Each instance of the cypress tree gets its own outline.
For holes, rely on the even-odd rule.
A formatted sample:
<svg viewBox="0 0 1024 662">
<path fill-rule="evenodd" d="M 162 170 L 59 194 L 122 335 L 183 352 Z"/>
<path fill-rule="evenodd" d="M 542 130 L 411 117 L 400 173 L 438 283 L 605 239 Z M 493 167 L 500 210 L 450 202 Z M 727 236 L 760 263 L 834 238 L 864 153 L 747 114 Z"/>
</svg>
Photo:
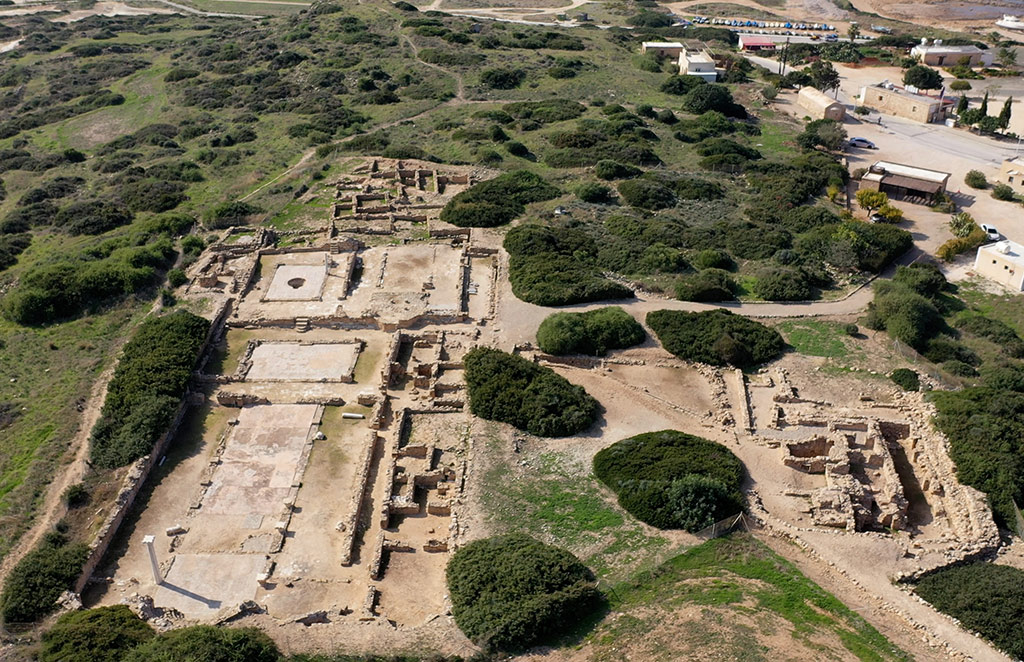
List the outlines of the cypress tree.
<svg viewBox="0 0 1024 662">
<path fill-rule="evenodd" d="M 1011 117 L 1012 109 L 1012 97 L 1008 97 L 1003 106 L 998 117 L 999 125 L 1001 129 L 1007 129 Z"/>
</svg>

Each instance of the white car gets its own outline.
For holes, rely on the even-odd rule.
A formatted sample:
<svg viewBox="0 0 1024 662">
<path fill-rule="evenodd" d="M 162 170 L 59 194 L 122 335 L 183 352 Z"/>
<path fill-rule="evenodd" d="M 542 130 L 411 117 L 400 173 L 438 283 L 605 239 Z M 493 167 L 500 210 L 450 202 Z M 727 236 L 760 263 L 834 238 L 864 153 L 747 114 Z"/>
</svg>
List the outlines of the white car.
<svg viewBox="0 0 1024 662">
<path fill-rule="evenodd" d="M 987 236 L 990 241 L 998 241 L 1001 239 L 1001 235 L 997 229 L 993 226 L 986 224 L 980 224 L 980 228 L 985 232 Z"/>
<path fill-rule="evenodd" d="M 848 143 L 850 147 L 854 147 L 870 149 L 878 149 L 876 145 L 871 141 L 861 137 L 854 137 L 849 139 Z"/>
</svg>

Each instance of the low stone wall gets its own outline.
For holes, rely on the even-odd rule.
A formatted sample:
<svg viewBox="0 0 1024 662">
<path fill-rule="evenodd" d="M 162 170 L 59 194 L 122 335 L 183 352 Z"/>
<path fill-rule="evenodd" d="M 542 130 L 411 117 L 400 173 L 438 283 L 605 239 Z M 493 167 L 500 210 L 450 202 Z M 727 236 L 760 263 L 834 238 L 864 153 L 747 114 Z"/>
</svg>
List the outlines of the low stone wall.
<svg viewBox="0 0 1024 662">
<path fill-rule="evenodd" d="M 351 565 L 354 551 L 354 545 L 358 529 L 364 495 L 369 487 L 368 483 L 372 462 L 379 439 L 376 431 L 371 431 L 370 436 L 361 453 L 355 481 L 355 490 L 352 496 L 349 514 L 344 523 L 343 551 L 340 561 L 341 565 L 346 566 Z"/>
<path fill-rule="evenodd" d="M 180 427 L 195 395 L 191 390 L 187 390 L 182 399 L 169 427 L 156 442 L 151 452 L 131 465 L 114 500 L 114 504 L 100 528 L 89 545 L 89 553 L 79 577 L 75 582 L 74 589 L 75 593 L 81 593 L 103 558 L 150 473 L 164 455 L 168 446 Z M 208 359 L 209 348 L 213 340 L 219 336 L 223 325 L 233 303 L 233 299 L 228 299 L 222 304 L 215 314 L 201 349 L 196 369 L 201 369 Z"/>
</svg>

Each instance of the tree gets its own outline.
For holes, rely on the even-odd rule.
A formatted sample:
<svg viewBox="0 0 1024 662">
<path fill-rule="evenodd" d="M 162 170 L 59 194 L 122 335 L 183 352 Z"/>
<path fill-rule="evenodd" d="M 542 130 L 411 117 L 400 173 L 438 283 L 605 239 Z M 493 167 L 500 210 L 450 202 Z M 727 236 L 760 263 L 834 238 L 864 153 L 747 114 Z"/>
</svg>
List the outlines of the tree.
<svg viewBox="0 0 1024 662">
<path fill-rule="evenodd" d="M 972 169 L 965 174 L 965 183 L 972 188 L 979 189 L 987 188 L 988 184 L 987 180 L 984 174 L 980 171 Z"/>
<path fill-rule="evenodd" d="M 847 31 L 848 36 L 851 44 L 859 37 L 861 32 L 858 23 L 851 23 Z"/>
<path fill-rule="evenodd" d="M 942 78 L 938 71 L 924 65 L 916 65 L 906 70 L 903 79 L 904 84 L 915 87 L 919 89 L 938 89 L 942 87 Z"/>
<path fill-rule="evenodd" d="M 830 62 L 822 60 L 818 60 L 811 65 L 808 70 L 811 80 L 811 85 L 822 92 L 838 89 L 841 80 L 839 74 Z"/>
<path fill-rule="evenodd" d="M 987 116 L 979 109 L 968 109 L 959 114 L 958 120 L 962 124 L 968 126 L 973 126 Z"/>
<path fill-rule="evenodd" d="M 802 148 L 810 150 L 820 146 L 829 151 L 838 151 L 842 149 L 847 139 L 847 134 L 842 125 L 833 120 L 824 119 L 810 121 L 803 131 L 797 137 L 797 142 Z"/>
<path fill-rule="evenodd" d="M 1012 96 L 1006 99 L 998 117 L 999 128 L 1006 130 L 1008 127 L 1012 112 Z"/>
<path fill-rule="evenodd" d="M 889 200 L 888 196 L 884 192 L 867 189 L 862 189 L 857 191 L 856 195 L 856 199 L 860 207 L 869 213 L 888 204 Z"/>
<path fill-rule="evenodd" d="M 997 52 L 997 59 L 1002 66 L 1008 68 L 1015 66 L 1017 63 L 1017 49 L 1012 45 L 1004 45 L 999 48 Z"/>
<path fill-rule="evenodd" d="M 984 94 L 983 100 L 979 109 L 982 116 L 988 116 L 988 108 L 989 92 L 986 90 Z"/>
<path fill-rule="evenodd" d="M 963 115 L 967 111 L 969 107 L 969 102 L 965 94 L 961 94 L 957 104 L 956 110 L 956 114 L 958 117 Z"/>
<path fill-rule="evenodd" d="M 976 222 L 968 212 L 960 212 L 953 215 L 949 223 L 950 231 L 955 237 L 962 238 L 967 237 L 977 226 Z"/>
<path fill-rule="evenodd" d="M 884 220 L 884 222 L 889 223 L 896 224 L 903 220 L 904 215 L 902 210 L 888 203 L 886 203 L 879 208 L 877 212 Z"/>
<path fill-rule="evenodd" d="M 775 100 L 778 95 L 778 88 L 774 85 L 769 84 L 762 88 L 761 93 L 762 97 L 767 105 Z"/>
</svg>

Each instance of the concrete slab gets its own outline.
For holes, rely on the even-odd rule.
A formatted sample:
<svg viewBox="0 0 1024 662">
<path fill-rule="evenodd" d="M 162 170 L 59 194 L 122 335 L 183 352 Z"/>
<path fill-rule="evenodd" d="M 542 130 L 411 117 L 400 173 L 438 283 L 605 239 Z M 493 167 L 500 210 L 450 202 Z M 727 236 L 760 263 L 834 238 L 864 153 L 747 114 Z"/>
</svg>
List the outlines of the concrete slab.
<svg viewBox="0 0 1024 662">
<path fill-rule="evenodd" d="M 351 381 L 354 369 L 359 355 L 361 343 L 357 342 L 308 344 L 264 342 L 254 348 L 251 358 L 253 363 L 246 376 L 246 381 L 339 381 L 344 382 Z"/>
<path fill-rule="evenodd" d="M 327 253 L 313 254 L 322 256 L 322 262 L 318 264 L 281 264 L 277 266 L 264 299 L 270 301 L 299 301 L 318 300 L 321 296 L 327 275 Z"/>
<path fill-rule="evenodd" d="M 256 577 L 264 568 L 267 559 L 262 555 L 232 554 L 178 554 L 166 576 L 164 583 L 156 587 L 152 594 L 157 607 L 178 609 L 186 618 L 205 619 L 211 617 L 224 607 L 231 607 L 255 598 L 258 588 Z"/>
</svg>

